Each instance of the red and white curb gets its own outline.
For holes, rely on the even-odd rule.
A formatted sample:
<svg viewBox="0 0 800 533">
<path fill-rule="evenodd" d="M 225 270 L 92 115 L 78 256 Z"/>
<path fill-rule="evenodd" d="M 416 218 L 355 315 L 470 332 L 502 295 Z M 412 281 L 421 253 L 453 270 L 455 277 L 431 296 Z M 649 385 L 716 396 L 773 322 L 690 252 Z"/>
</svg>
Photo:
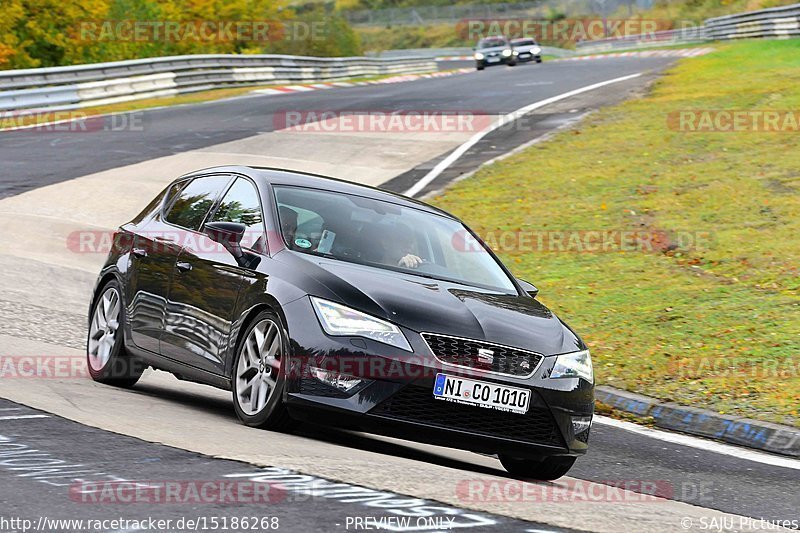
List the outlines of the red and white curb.
<svg viewBox="0 0 800 533">
<path fill-rule="evenodd" d="M 349 82 L 345 81 L 308 84 L 298 84 L 255 90 L 250 94 L 270 95 L 274 95 L 303 92 L 336 88 L 376 85 L 381 85 L 399 83 L 423 79 L 448 77 L 454 75 L 470 72 L 474 69 L 456 69 L 451 71 L 430 73 L 424 74 L 412 74 L 400 75 L 373 81 L 363 81 Z"/>
</svg>

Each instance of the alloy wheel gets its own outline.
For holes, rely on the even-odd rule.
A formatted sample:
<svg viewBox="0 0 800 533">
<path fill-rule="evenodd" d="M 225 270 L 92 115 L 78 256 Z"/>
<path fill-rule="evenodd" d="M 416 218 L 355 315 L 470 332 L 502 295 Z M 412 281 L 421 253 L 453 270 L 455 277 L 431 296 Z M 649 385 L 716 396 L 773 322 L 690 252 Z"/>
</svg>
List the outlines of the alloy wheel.
<svg viewBox="0 0 800 533">
<path fill-rule="evenodd" d="M 88 362 L 93 370 L 100 371 L 105 367 L 111 357 L 112 352 L 117 341 L 117 334 L 119 329 L 121 308 L 120 303 L 120 295 L 116 288 L 110 287 L 104 292 L 95 308 L 90 327 L 90 332 L 88 346 Z"/>
<path fill-rule="evenodd" d="M 266 407 L 271 396 L 277 388 L 277 383 L 283 349 L 280 331 L 276 323 L 269 319 L 264 319 L 256 324 L 250 331 L 242 346 L 238 361 L 236 376 L 236 397 L 239 406 L 244 413 L 250 416 L 258 415 Z"/>
</svg>

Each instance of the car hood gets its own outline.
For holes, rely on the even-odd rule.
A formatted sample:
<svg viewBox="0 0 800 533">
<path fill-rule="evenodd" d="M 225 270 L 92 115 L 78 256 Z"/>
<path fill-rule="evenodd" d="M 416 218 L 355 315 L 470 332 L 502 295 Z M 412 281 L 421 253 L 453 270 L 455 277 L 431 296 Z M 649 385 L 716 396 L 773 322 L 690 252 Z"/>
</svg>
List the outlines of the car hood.
<svg viewBox="0 0 800 533">
<path fill-rule="evenodd" d="M 482 48 L 477 49 L 476 52 L 479 52 L 485 54 L 498 52 L 500 53 L 504 50 L 508 48 L 509 47 L 503 46 L 500 47 Z"/>
<path fill-rule="evenodd" d="M 331 292 L 314 296 L 333 299 L 354 308 L 390 321 L 417 332 L 428 332 L 487 341 L 526 349 L 547 355 L 563 353 L 583 349 L 583 342 L 545 306 L 531 297 L 497 292 L 442 280 L 427 278 L 299 253 L 291 253 L 291 261 L 302 271 Z"/>
</svg>

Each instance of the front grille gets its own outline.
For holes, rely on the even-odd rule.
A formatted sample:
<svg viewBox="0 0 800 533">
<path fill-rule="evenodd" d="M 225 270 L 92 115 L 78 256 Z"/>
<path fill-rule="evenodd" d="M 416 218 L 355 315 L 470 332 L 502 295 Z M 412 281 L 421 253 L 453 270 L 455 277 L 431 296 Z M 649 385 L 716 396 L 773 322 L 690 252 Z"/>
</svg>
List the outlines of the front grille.
<svg viewBox="0 0 800 533">
<path fill-rule="evenodd" d="M 564 445 L 560 433 L 550 412 L 546 409 L 533 407 L 524 415 L 433 399 L 432 389 L 413 385 L 409 385 L 374 408 L 370 413 L 398 420 L 418 423 L 440 428 L 459 430 L 486 436 L 510 439 L 526 442 L 560 447 Z"/>
<path fill-rule="evenodd" d="M 533 375 L 543 358 L 542 355 L 519 349 L 480 341 L 427 333 L 421 335 L 437 359 L 441 362 L 451 365 L 517 377 L 527 377 Z M 480 350 L 486 350 L 482 358 Z M 486 355 L 491 357 L 490 363 Z"/>
</svg>

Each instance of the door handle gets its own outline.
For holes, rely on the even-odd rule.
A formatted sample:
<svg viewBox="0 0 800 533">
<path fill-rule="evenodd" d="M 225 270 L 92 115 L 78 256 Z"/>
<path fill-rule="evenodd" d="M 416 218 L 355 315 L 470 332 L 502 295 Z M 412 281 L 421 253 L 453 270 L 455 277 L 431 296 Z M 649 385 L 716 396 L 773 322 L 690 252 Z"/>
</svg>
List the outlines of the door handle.
<svg viewBox="0 0 800 533">
<path fill-rule="evenodd" d="M 142 248 L 133 248 L 131 251 L 134 256 L 138 257 L 143 258 L 147 257 L 148 254 L 146 249 Z"/>
<path fill-rule="evenodd" d="M 187 272 L 192 270 L 192 264 L 187 262 L 177 262 L 176 266 L 179 271 L 183 272 Z"/>
</svg>

